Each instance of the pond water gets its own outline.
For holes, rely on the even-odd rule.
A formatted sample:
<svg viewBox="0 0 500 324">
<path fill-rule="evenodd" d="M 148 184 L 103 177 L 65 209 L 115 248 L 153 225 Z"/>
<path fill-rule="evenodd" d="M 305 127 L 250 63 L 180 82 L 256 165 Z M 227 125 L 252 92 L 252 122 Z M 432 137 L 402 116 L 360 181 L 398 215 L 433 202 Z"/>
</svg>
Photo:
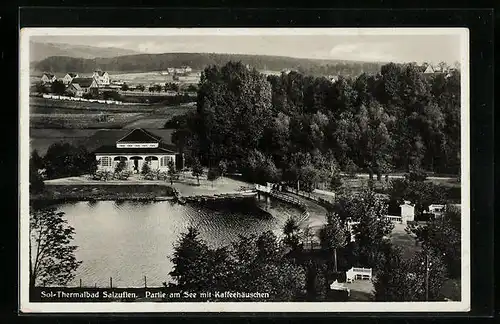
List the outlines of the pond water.
<svg viewBox="0 0 500 324">
<path fill-rule="evenodd" d="M 180 205 L 170 201 L 154 202 L 139 202 L 131 201 L 121 202 L 109 201 L 65 203 L 57 206 L 59 210 L 64 212 L 69 224 L 75 228 L 74 244 L 78 246 L 75 257 L 83 262 L 77 271 L 76 277 L 68 286 L 78 286 L 81 280 L 84 287 L 109 287 L 111 276 L 114 287 L 143 287 L 145 275 L 148 287 L 161 286 L 163 282 L 171 281 L 168 274 L 172 269 L 172 264 L 169 258 L 173 252 L 173 247 L 182 232 L 186 231 L 187 227 L 194 226 L 199 230 L 201 238 L 213 248 L 229 244 L 238 239 L 239 235 L 259 234 L 270 229 L 279 236 L 284 223 L 290 216 L 299 216 L 301 212 L 285 204 L 271 199 L 268 203 L 251 198 L 227 203 L 196 205 Z"/>
</svg>

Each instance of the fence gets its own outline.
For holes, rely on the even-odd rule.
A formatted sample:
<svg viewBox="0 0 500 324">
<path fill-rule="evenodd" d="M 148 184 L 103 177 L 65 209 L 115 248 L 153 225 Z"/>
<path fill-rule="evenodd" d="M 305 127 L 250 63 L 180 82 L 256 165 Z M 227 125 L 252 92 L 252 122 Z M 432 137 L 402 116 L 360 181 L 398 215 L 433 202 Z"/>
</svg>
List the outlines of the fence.
<svg viewBox="0 0 500 324">
<path fill-rule="evenodd" d="M 78 287 L 81 288 L 91 287 L 96 288 L 120 288 L 113 285 L 113 278 L 111 277 L 109 277 L 109 283 L 106 287 L 100 286 L 99 286 L 95 283 L 92 285 L 85 285 L 80 277 L 79 282 Z M 147 283 L 147 277 L 145 276 L 143 276 L 143 286 L 140 287 L 148 288 Z M 133 287 L 136 288 L 140 288 L 138 287 Z"/>
<path fill-rule="evenodd" d="M 259 194 L 261 192 L 266 194 L 275 199 L 289 203 L 299 208 L 302 212 L 298 221 L 301 222 L 308 218 L 309 218 L 309 213 L 305 204 L 297 198 L 283 194 L 271 189 L 271 186 L 265 186 L 257 184 L 256 183 L 255 188 Z"/>
<path fill-rule="evenodd" d="M 365 280 L 371 280 L 372 278 L 372 268 L 357 268 L 353 267 L 347 271 L 346 274 L 346 280 L 347 282 L 351 282 L 358 279 Z"/>
<path fill-rule="evenodd" d="M 91 103 L 112 104 L 122 105 L 126 103 L 124 103 L 120 101 L 108 100 L 88 99 L 83 98 L 79 97 L 75 97 L 61 96 L 57 95 L 43 94 L 42 98 L 49 99 L 63 100 L 72 101 L 91 102 Z"/>
<path fill-rule="evenodd" d="M 332 209 L 334 207 L 333 206 L 332 202 L 328 200 L 314 195 L 309 192 L 307 192 L 299 190 L 294 189 L 287 186 L 283 186 L 283 191 L 288 192 L 317 202 L 327 209 L 328 210 Z"/>
<path fill-rule="evenodd" d="M 402 222 L 402 218 L 401 216 L 397 216 L 387 215 L 383 218 L 385 218 L 391 221 L 396 222 L 400 222 L 400 223 Z"/>
</svg>

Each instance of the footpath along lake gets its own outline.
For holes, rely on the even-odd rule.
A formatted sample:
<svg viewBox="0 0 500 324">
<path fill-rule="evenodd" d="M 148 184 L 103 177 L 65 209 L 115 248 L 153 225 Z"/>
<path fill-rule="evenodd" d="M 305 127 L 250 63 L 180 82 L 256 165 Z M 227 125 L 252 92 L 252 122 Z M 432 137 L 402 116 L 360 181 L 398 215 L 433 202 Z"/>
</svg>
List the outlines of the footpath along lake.
<svg viewBox="0 0 500 324">
<path fill-rule="evenodd" d="M 148 287 L 158 287 L 171 280 L 168 274 L 173 266 L 169 258 L 173 252 L 173 248 L 179 237 L 191 225 L 199 230 L 201 238 L 213 247 L 225 246 L 238 239 L 239 235 L 260 234 L 269 229 L 279 236 L 286 220 L 289 216 L 300 218 L 300 211 L 282 202 L 271 200 L 267 203 L 252 198 L 224 203 L 197 205 L 180 205 L 171 201 L 151 202 L 126 201 L 122 202 L 109 201 L 85 202 L 74 202 L 57 205 L 58 210 L 65 212 L 68 223 L 75 228 L 74 244 L 78 246 L 76 257 L 83 262 L 79 268 L 73 281 L 68 286 L 79 286 L 80 278 L 84 287 L 109 287 L 109 280 L 112 276 L 113 287 L 144 287 L 144 276 L 146 276 Z"/>
</svg>

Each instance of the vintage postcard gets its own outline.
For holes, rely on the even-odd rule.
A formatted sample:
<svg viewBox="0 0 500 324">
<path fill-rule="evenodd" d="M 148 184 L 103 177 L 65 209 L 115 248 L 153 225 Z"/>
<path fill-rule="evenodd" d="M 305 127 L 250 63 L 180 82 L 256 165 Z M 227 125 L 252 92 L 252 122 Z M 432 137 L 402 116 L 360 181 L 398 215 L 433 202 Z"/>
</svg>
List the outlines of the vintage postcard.
<svg viewBox="0 0 500 324">
<path fill-rule="evenodd" d="M 219 28 L 156 29 L 58 28 L 27 28 L 20 31 L 20 238 L 20 309 L 22 313 L 122 312 L 434 312 L 470 310 L 469 109 L 469 30 L 462 28 Z"/>
</svg>

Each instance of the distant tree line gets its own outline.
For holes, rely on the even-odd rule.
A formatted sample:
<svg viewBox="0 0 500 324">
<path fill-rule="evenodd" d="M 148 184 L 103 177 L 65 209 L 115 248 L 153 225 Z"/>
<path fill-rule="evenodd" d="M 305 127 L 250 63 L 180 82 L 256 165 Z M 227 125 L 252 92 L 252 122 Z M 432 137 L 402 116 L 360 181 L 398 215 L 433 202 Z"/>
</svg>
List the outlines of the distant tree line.
<svg viewBox="0 0 500 324">
<path fill-rule="evenodd" d="M 420 67 L 414 64 L 385 64 L 378 74 L 362 74 L 355 78 L 345 77 L 333 82 L 325 78 L 308 76 L 295 72 L 267 78 L 254 69 L 249 69 L 240 62 L 230 62 L 223 66 L 210 66 L 203 71 L 199 85 L 196 113 L 183 120 L 177 119 L 179 126 L 173 137 L 173 141 L 190 156 L 196 156 L 205 165 L 217 165 L 220 160 L 226 160 L 229 166 L 241 170 L 256 170 L 250 165 L 257 160 L 265 160 L 262 167 L 278 170 L 277 177 L 289 181 L 332 181 L 339 170 L 349 172 L 364 171 L 379 176 L 395 171 L 428 172 L 459 174 L 460 162 L 460 71 L 454 70 L 449 75 L 439 74 L 430 77 L 423 74 Z M 264 174 L 275 174 L 270 172 L 264 170 Z"/>
<path fill-rule="evenodd" d="M 335 60 L 319 60 L 272 56 L 230 54 L 208 53 L 167 53 L 163 54 L 149 54 L 129 55 L 111 58 L 101 58 L 89 59 L 61 56 L 55 56 L 49 57 L 37 63 L 36 68 L 41 71 L 52 71 L 57 72 L 76 71 L 82 73 L 91 73 L 97 68 L 109 71 L 137 72 L 164 71 L 168 68 L 189 65 L 192 69 L 201 70 L 210 65 L 224 65 L 230 61 L 239 61 L 261 70 L 281 71 L 287 69 L 293 69 L 313 75 L 349 75 L 353 76 L 363 73 L 376 73 L 380 71 L 381 63 L 347 61 Z"/>
</svg>

